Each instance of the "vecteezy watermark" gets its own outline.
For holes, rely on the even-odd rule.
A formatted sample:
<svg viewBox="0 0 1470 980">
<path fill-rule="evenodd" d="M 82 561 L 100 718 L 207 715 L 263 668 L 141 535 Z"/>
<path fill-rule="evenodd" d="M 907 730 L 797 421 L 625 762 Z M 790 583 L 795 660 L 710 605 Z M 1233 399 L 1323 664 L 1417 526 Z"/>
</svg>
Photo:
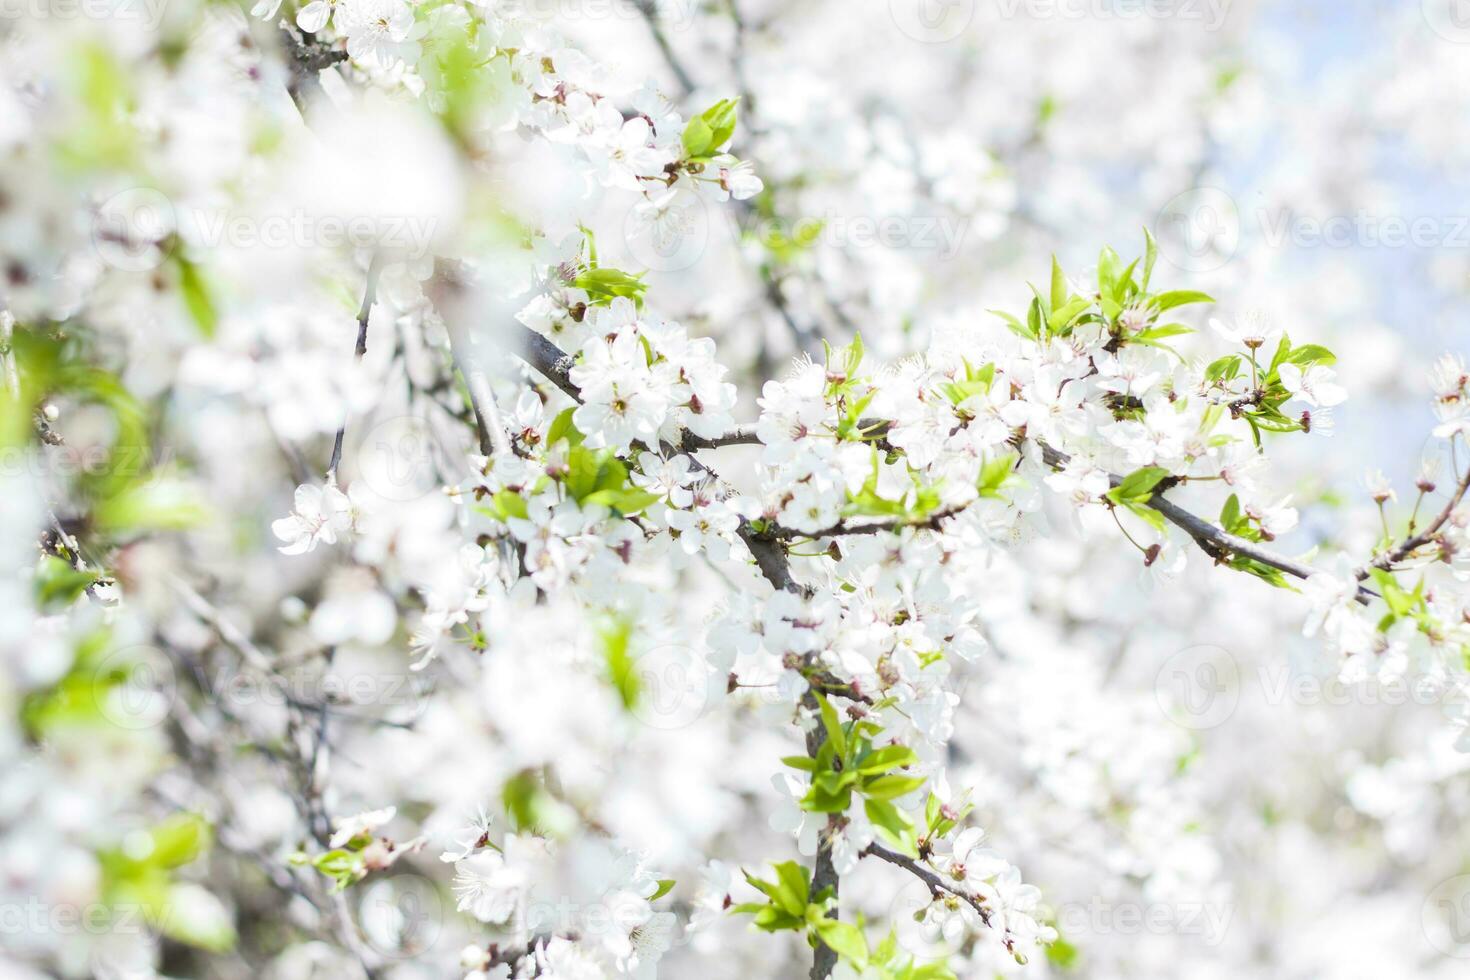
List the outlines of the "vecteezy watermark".
<svg viewBox="0 0 1470 980">
<path fill-rule="evenodd" d="M 1224 25 L 1229 9 L 1229 0 L 994 0 L 1001 18 L 1008 19 L 1024 16 L 1030 19 L 1093 20 L 1163 20 L 1200 23 L 1205 31 L 1216 31 Z"/>
<path fill-rule="evenodd" d="M 704 199 L 694 191 L 682 190 L 634 205 L 624 220 L 624 240 L 634 259 L 648 269 L 669 272 L 691 268 L 705 252 L 718 228 L 728 232 L 731 242 L 754 241 L 773 254 L 794 253 L 821 246 L 841 250 L 884 248 L 896 251 L 928 253 L 945 262 L 958 254 L 971 225 L 970 218 L 947 215 L 888 215 L 828 213 L 792 218 L 759 216 L 754 210 L 722 209 L 718 220 Z"/>
<path fill-rule="evenodd" d="M 1470 43 L 1470 0 L 1421 0 L 1421 10 L 1426 22 L 1433 31 L 1443 38 L 1455 43 Z"/>
<path fill-rule="evenodd" d="M 663 29 L 681 31 L 692 25 L 698 12 L 698 0 L 508 0 L 503 5 L 508 13 L 541 20 L 602 21 L 617 19 L 636 20 L 651 19 Z"/>
<path fill-rule="evenodd" d="M 1065 903 L 1055 908 L 1055 923 L 1061 934 L 1070 937 L 1106 934 L 1125 935 L 1168 935 L 1198 937 L 1204 945 L 1213 947 L 1223 942 L 1234 912 L 1234 904 L 1207 902 L 1110 902 L 1094 896 L 1090 901 Z"/>
<path fill-rule="evenodd" d="M 1283 208 L 1274 211 L 1258 209 L 1256 219 L 1266 244 L 1274 249 L 1289 246 L 1300 248 L 1470 248 L 1470 215 L 1422 215 L 1411 217 L 1395 214 L 1380 214 L 1361 208 L 1350 215 L 1314 216 Z"/>
<path fill-rule="evenodd" d="M 625 936 L 637 931 L 658 945 L 674 945 L 676 921 L 672 914 L 649 914 L 648 902 L 631 892 L 612 893 L 611 901 L 578 902 L 568 895 L 549 896 L 542 892 L 533 892 L 526 901 L 523 911 L 525 929 L 535 935 L 551 935 L 573 933 L 584 937 Z"/>
<path fill-rule="evenodd" d="M 80 934 L 98 936 L 105 935 L 146 934 L 149 930 L 149 911 L 144 905 L 133 903 L 50 903 L 31 896 L 23 901 L 0 902 L 0 937 L 35 937 L 45 935 L 65 935 Z M 167 914 L 165 908 L 157 914 Z"/>
<path fill-rule="evenodd" d="M 1180 651 L 1165 661 L 1155 679 L 1155 694 L 1161 710 L 1171 720 L 1182 727 L 1200 731 L 1221 725 L 1235 713 L 1244 692 L 1265 706 L 1396 707 L 1411 705 L 1443 707 L 1470 703 L 1470 684 L 1447 676 L 1408 673 L 1396 674 L 1387 673 L 1346 680 L 1336 675 L 1322 676 L 1292 670 L 1286 663 L 1273 660 L 1243 671 L 1234 655 L 1220 646 L 1196 645 Z"/>
<path fill-rule="evenodd" d="M 40 478 L 73 479 L 83 477 L 110 477 L 151 480 L 168 471 L 173 453 L 169 447 L 159 447 L 157 458 L 149 448 L 135 445 L 112 446 L 100 445 L 77 446 L 70 443 L 47 445 L 38 450 L 27 447 L 0 447 L 0 479 L 25 475 Z"/>
<path fill-rule="evenodd" d="M 911 877 L 905 879 L 889 903 L 887 919 L 892 924 L 899 946 L 910 954 L 927 960 L 943 958 L 956 952 L 964 940 L 963 915 L 958 897 L 942 894 L 936 896 L 923 881 Z M 946 925 L 953 921 L 946 935 Z"/>
<path fill-rule="evenodd" d="M 441 466 L 456 457 L 445 451 L 433 426 L 427 418 L 406 415 L 388 418 L 376 423 L 362 435 L 356 455 L 359 476 L 373 493 L 385 500 L 400 503 L 410 502 L 442 489 L 445 478 L 440 474 L 450 472 Z"/>
<path fill-rule="evenodd" d="M 169 0 L 0 0 L 0 20 L 81 20 L 138 22 L 150 30 L 158 29 Z"/>
<path fill-rule="evenodd" d="M 631 670 L 637 683 L 637 695 L 630 710 L 641 722 L 655 729 L 674 730 L 689 726 L 701 717 L 719 691 L 713 686 L 724 683 L 725 679 L 714 674 L 705 658 L 691 647 L 680 644 L 663 644 L 637 654 Z"/>
<path fill-rule="evenodd" d="M 1155 678 L 1155 695 L 1160 708 L 1169 719 L 1182 727 L 1196 730 L 1217 727 L 1234 713 L 1240 697 L 1240 674 L 1235 658 L 1224 648 L 1211 645 L 1195 645 L 1180 651 L 1165 661 Z"/>
<path fill-rule="evenodd" d="M 924 43 L 944 43 L 958 38 L 972 22 L 976 11 L 976 0 L 889 0 L 890 16 L 901 32 L 912 39 Z"/>
<path fill-rule="evenodd" d="M 177 691 L 177 682 L 172 663 L 163 652 L 152 646 L 142 644 L 120 647 L 103 656 L 93 668 L 91 689 L 96 707 L 101 716 L 120 728 L 136 731 L 155 727 L 162 723 L 171 711 Z"/>
<path fill-rule="evenodd" d="M 375 878 L 364 890 L 358 906 L 358 917 L 365 937 L 374 950 L 386 957 L 400 959 L 417 957 L 431 949 L 440 937 L 445 917 L 445 901 L 437 887 L 428 879 L 410 872 L 403 872 Z"/>
<path fill-rule="evenodd" d="M 710 209 L 703 198 L 693 190 L 680 188 L 649 201 L 640 202 L 629 211 L 624 220 L 624 239 L 633 258 L 644 267 L 659 272 L 676 272 L 691 268 L 704 254 L 709 244 L 712 223 Z"/>
<path fill-rule="evenodd" d="M 1459 875 L 1440 882 L 1427 896 L 1421 908 L 1421 923 L 1424 934 L 1433 948 L 1448 956 L 1470 960 L 1470 875 Z"/>
<path fill-rule="evenodd" d="M 427 679 L 406 669 L 402 671 L 364 671 L 284 674 L 239 670 L 230 665 L 209 674 L 206 701 L 240 710 L 268 706 L 367 708 L 380 709 L 395 722 L 405 723 L 423 714 L 430 691 Z"/>
<path fill-rule="evenodd" d="M 1282 206 L 1242 210 L 1228 193 L 1215 187 L 1197 187 L 1177 194 L 1160 209 L 1152 228 L 1162 256 L 1177 267 L 1193 272 L 1208 272 L 1226 265 L 1247 242 L 1273 249 L 1384 249 L 1415 248 L 1470 249 L 1470 214 L 1410 215 L 1359 208 L 1349 213 L 1313 214 Z"/>
<path fill-rule="evenodd" d="M 161 266 L 180 240 L 204 249 L 232 248 L 307 249 L 376 248 L 398 253 L 408 258 L 420 258 L 430 253 L 438 221 L 431 216 L 362 214 L 346 216 L 320 213 L 301 207 L 259 212 L 177 205 L 159 190 L 143 187 L 121 191 L 99 204 L 92 217 L 91 237 L 95 251 L 105 263 L 121 271 L 144 272 Z"/>
<path fill-rule="evenodd" d="M 1224 191 L 1214 187 L 1200 187 L 1187 190 L 1171 198 L 1156 216 L 1153 233 L 1163 257 L 1178 268 L 1194 272 L 1207 272 L 1220 268 L 1230 261 L 1239 246 L 1241 237 L 1241 222 L 1239 210 L 1231 196 Z"/>
</svg>

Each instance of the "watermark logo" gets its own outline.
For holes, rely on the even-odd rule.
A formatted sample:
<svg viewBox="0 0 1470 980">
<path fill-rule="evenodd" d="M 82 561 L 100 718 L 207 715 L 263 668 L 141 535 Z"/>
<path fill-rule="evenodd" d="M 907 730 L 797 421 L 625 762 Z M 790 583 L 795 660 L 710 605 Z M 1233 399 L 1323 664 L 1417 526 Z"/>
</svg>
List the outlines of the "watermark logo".
<svg viewBox="0 0 1470 980">
<path fill-rule="evenodd" d="M 660 272 L 677 272 L 691 268 L 705 252 L 709 242 L 711 222 L 708 205 L 698 193 L 687 188 L 677 188 L 650 201 L 640 202 L 630 210 L 624 222 L 624 236 L 630 253 L 643 267 Z"/>
<path fill-rule="evenodd" d="M 959 37 L 970 26 L 976 11 L 976 0 L 889 0 L 890 16 L 900 31 L 915 41 L 932 44 L 949 42 Z"/>
<path fill-rule="evenodd" d="M 328 707 L 381 709 L 372 717 L 407 725 L 423 714 L 432 691 L 429 679 L 412 671 L 364 671 L 285 674 L 238 670 L 231 665 L 210 675 L 206 699 L 209 703 L 242 710 L 264 707 L 278 708 L 290 706 L 310 710 Z M 369 717 L 354 713 L 351 717 Z"/>
<path fill-rule="evenodd" d="M 502 14 L 541 20 L 583 21 L 632 20 L 649 19 L 665 30 L 682 31 L 692 26 L 698 11 L 698 0 L 505 0 Z"/>
<path fill-rule="evenodd" d="M 47 903 L 34 896 L 24 900 L 0 903 L 0 937 L 36 937 L 44 935 L 71 935 L 82 934 L 92 936 L 123 935 L 146 935 L 150 933 L 148 910 L 142 905 L 131 903 Z"/>
<path fill-rule="evenodd" d="M 117 648 L 106 655 L 94 667 L 92 690 L 96 708 L 105 719 L 123 729 L 137 731 L 155 727 L 163 722 L 170 713 L 177 690 L 177 681 L 172 663 L 162 651 L 147 645 L 134 645 Z"/>
<path fill-rule="evenodd" d="M 925 960 L 941 959 L 957 952 L 959 945 L 946 937 L 944 925 L 952 918 L 956 919 L 951 934 L 962 942 L 966 934 L 960 919 L 964 914 L 959 903 L 963 900 L 951 895 L 935 896 L 924 882 L 916 878 L 908 878 L 895 894 L 889 906 L 888 917 L 900 946 L 908 953 Z"/>
<path fill-rule="evenodd" d="M 376 951 L 389 959 L 407 959 L 417 957 L 432 949 L 442 933 L 445 914 L 444 898 L 430 880 L 414 873 L 404 872 L 382 877 L 374 877 L 364 891 L 358 906 L 358 919 L 367 942 Z"/>
<path fill-rule="evenodd" d="M 1221 268 L 1233 258 L 1241 242 L 1241 216 L 1233 198 L 1223 190 L 1211 187 L 1200 187 L 1184 191 L 1168 201 L 1156 217 L 1153 230 L 1160 253 L 1170 263 L 1183 270 L 1195 272 L 1206 272 Z"/>
<path fill-rule="evenodd" d="M 1290 246 L 1303 249 L 1323 247 L 1337 249 L 1360 248 L 1470 248 L 1470 215 L 1420 215 L 1412 217 L 1395 214 L 1380 214 L 1361 208 L 1353 213 L 1322 216 L 1298 213 L 1288 207 L 1273 211 L 1265 209 L 1257 210 L 1256 220 L 1265 242 L 1269 247 L 1278 249 Z"/>
<path fill-rule="evenodd" d="M 1070 937 L 1108 934 L 1128 936 L 1163 935 L 1197 937 L 1203 945 L 1214 947 L 1223 942 L 1234 912 L 1234 906 L 1229 903 L 1194 902 L 1107 902 L 1098 896 L 1086 902 L 1070 902 L 1055 908 L 1055 923 L 1061 934 Z"/>
<path fill-rule="evenodd" d="M 996 0 L 1001 19 L 1011 19 L 1022 16 L 1035 20 L 1099 21 L 1104 20 L 1127 21 L 1145 19 L 1157 21 L 1171 21 L 1200 24 L 1207 31 L 1217 31 L 1224 25 L 1228 12 L 1228 0 Z"/>
<path fill-rule="evenodd" d="M 333 215 L 300 207 L 255 211 L 216 207 L 181 207 L 155 188 L 139 187 L 120 191 L 99 204 L 92 216 L 91 239 L 95 251 L 105 264 L 124 272 L 146 272 L 161 266 L 181 239 L 211 252 L 222 248 L 251 249 L 337 250 L 375 248 L 413 260 L 430 254 L 438 224 L 434 216 L 369 214 Z"/>
<path fill-rule="evenodd" d="M 1198 645 L 1181 650 L 1165 661 L 1155 678 L 1155 695 L 1160 708 L 1169 719 L 1182 727 L 1194 730 L 1208 729 L 1220 725 L 1234 713 L 1240 697 L 1240 674 L 1235 658 L 1222 647 L 1208 645 Z"/>
<path fill-rule="evenodd" d="M 164 194 L 153 188 L 139 187 L 125 190 L 113 195 L 99 205 L 92 218 L 91 237 L 94 250 L 107 265 L 124 272 L 146 272 L 158 267 L 168 256 L 177 226 L 177 216 L 172 203 Z"/>
<path fill-rule="evenodd" d="M 640 721 L 652 728 L 663 730 L 677 730 L 691 725 L 704 714 L 712 699 L 712 685 L 719 682 L 709 668 L 704 658 L 692 648 L 676 643 L 652 648 L 642 653 L 632 665 L 638 693 L 631 710 Z"/>
<path fill-rule="evenodd" d="M 363 435 L 356 455 L 359 477 L 373 493 L 385 500 L 400 503 L 412 502 L 439 490 L 443 485 L 438 462 L 447 458 L 432 425 L 427 419 L 416 416 L 397 416 L 377 423 Z"/>
<path fill-rule="evenodd" d="M 1470 959 L 1470 875 L 1459 875 L 1443 881 L 1428 894 L 1421 908 L 1421 922 L 1425 936 L 1434 948 L 1445 955 L 1461 959 Z"/>
<path fill-rule="evenodd" d="M 1421 10 L 1427 24 L 1438 36 L 1455 43 L 1470 43 L 1470 0 L 1421 0 Z"/>
<path fill-rule="evenodd" d="M 1384 673 L 1345 679 L 1338 674 L 1322 675 L 1293 670 L 1284 660 L 1274 659 L 1244 670 L 1230 652 L 1218 646 L 1200 645 L 1183 649 L 1164 662 L 1155 680 L 1156 699 L 1165 716 L 1180 726 L 1197 731 L 1217 727 L 1232 716 L 1246 692 L 1253 702 L 1269 707 L 1281 706 L 1342 708 L 1351 706 L 1395 708 L 1410 705 L 1445 707 L 1470 704 L 1470 685 L 1446 675 L 1427 673 Z"/>
<path fill-rule="evenodd" d="M 141 24 L 150 31 L 159 28 L 169 0 L 0 0 L 0 20 L 83 20 L 133 22 Z"/>
<path fill-rule="evenodd" d="M 102 477 L 125 478 L 131 481 L 154 483 L 170 470 L 174 455 L 171 447 L 157 447 L 157 457 L 152 449 L 137 445 L 108 446 L 96 444 L 79 446 L 69 443 L 47 445 L 38 451 L 29 447 L 0 447 L 0 479 L 28 476 L 43 479 L 65 480 Z"/>
</svg>

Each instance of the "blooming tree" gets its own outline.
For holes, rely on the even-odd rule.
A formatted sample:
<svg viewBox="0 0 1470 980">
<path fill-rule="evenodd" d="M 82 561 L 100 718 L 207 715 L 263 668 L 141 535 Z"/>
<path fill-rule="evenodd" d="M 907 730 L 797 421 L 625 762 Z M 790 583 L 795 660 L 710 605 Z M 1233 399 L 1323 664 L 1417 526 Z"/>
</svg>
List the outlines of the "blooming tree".
<svg viewBox="0 0 1470 980">
<path fill-rule="evenodd" d="M 1078 173 L 1098 153 L 1151 178 L 1200 172 L 1260 91 L 1239 67 L 1193 68 L 1221 56 L 1212 33 L 1154 55 L 1152 25 L 1126 26 L 1118 44 L 1178 83 L 1122 78 L 1140 122 L 1087 141 L 1086 73 L 1038 74 L 1087 48 L 1025 27 L 928 71 L 967 103 L 1001 77 L 1021 96 L 975 110 L 978 128 L 907 117 L 901 77 L 855 79 L 849 92 L 779 44 L 811 30 L 882 38 L 868 18 L 744 3 L 610 5 L 564 32 L 535 4 L 385 0 L 174 4 L 78 20 L 49 7 L 7 22 L 0 103 L 5 489 L 4 890 L 26 927 L 6 930 L 5 965 L 17 974 L 554 978 L 675 975 L 936 978 L 1071 971 L 1082 956 L 1127 974 L 1126 954 L 1087 942 L 1059 910 L 1081 892 L 1047 863 L 1067 837 L 1108 882 L 1131 882 L 1171 908 L 1216 886 L 1197 739 L 1068 650 L 1118 625 L 1077 597 L 1127 592 L 1145 624 L 1221 614 L 1216 578 L 1262 612 L 1240 635 L 1261 646 L 1301 632 L 1324 673 L 1349 685 L 1411 676 L 1451 710 L 1428 737 L 1470 748 L 1470 713 L 1457 698 L 1470 664 L 1470 369 L 1452 352 L 1427 365 L 1429 462 L 1402 503 L 1386 476 L 1369 480 L 1369 530 L 1354 513 L 1310 551 L 1282 547 L 1301 523 L 1287 475 L 1298 446 L 1329 431 L 1349 393 L 1314 318 L 1219 302 L 1197 282 L 1219 246 L 1128 213 L 1102 221 L 1108 191 Z M 896 5 L 876 16 L 913 44 L 895 59 L 925 63 L 950 26 Z M 1388 824 L 1405 796 L 1385 769 L 1353 773 L 1352 805 Z M 1150 225 L 1070 268 L 1046 251 L 1075 248 L 1068 208 L 1082 227 Z M 1163 160 L 1154 120 L 1176 103 L 1199 104 L 1206 125 Z M 1201 719 L 1226 687 L 1164 707 Z M 628 58 L 601 30 L 637 34 L 651 57 Z M 1466 771 L 1439 755 L 1420 786 Z M 1374 108 L 1387 120 L 1415 101 L 1400 94 Z"/>
</svg>

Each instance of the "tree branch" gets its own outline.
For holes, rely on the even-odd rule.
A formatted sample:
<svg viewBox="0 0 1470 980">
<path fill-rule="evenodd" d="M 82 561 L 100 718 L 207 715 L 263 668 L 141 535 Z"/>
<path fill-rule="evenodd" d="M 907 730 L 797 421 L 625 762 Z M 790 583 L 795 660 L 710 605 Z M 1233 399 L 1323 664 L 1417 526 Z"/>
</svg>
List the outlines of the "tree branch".
<svg viewBox="0 0 1470 980">
<path fill-rule="evenodd" d="M 378 279 L 381 269 L 380 253 L 374 253 L 367 271 L 363 298 L 357 318 L 357 334 L 354 357 L 356 362 L 361 362 L 366 350 L 368 327 L 371 309 L 374 305 Z M 327 470 L 327 479 L 334 482 L 342 454 L 346 425 L 345 421 L 337 430 L 331 455 Z"/>
<path fill-rule="evenodd" d="M 1470 490 L 1470 466 L 1442 511 L 1423 531 L 1408 538 L 1398 546 L 1371 562 L 1356 574 L 1359 579 L 1365 579 L 1372 569 L 1392 570 L 1393 566 L 1406 559 L 1420 548 L 1436 539 L 1441 528 L 1450 520 L 1456 508 Z"/>
<path fill-rule="evenodd" d="M 1240 555 L 1303 580 L 1316 573 L 1314 567 L 1279 554 L 1227 532 L 1170 501 L 1161 491 L 1148 500 L 1148 506 L 1188 535 L 1207 555 L 1218 560 L 1228 554 Z M 520 325 L 525 360 L 575 400 L 581 395 L 568 376 L 573 359 L 540 334 Z M 768 534 L 771 541 L 800 537 L 815 538 L 896 530 L 906 526 L 933 526 L 958 511 L 946 511 L 921 522 L 894 519 L 854 525 L 844 522 L 816 534 L 803 534 L 777 525 Z M 701 437 L 684 429 L 675 446 L 683 451 L 760 443 L 754 424 L 741 424 L 714 438 Z M 1068 454 L 1039 441 L 1045 465 L 1060 470 L 1072 459 Z M 749 548 L 753 539 L 768 552 L 780 546 L 752 533 L 744 521 L 740 533 Z M 879 433 L 890 423 L 881 419 L 861 419 L 858 426 Z M 1358 601 L 1365 604 L 1377 593 L 1360 587 Z M 1437 531 L 1453 509 L 1453 504 L 1431 527 Z M 1123 477 L 1109 473 L 1110 485 L 1119 486 Z M 766 568 L 759 553 L 756 560 Z M 1462 485 L 1462 495 L 1470 484 Z"/>
<path fill-rule="evenodd" d="M 1228 553 L 1244 556 L 1297 578 L 1305 580 L 1317 572 L 1313 567 L 1278 554 L 1244 539 L 1227 533 L 1212 523 L 1199 517 L 1168 500 L 1162 491 L 1153 493 L 1147 505 L 1173 524 L 1186 532 L 1205 553 L 1218 560 Z M 1044 443 L 1040 443 L 1045 464 L 1055 469 L 1062 469 L 1070 460 L 1070 456 Z M 1368 589 L 1359 589 L 1358 602 L 1365 604 L 1377 594 Z M 1110 486 L 1116 487 L 1123 481 L 1121 476 L 1109 473 Z"/>
<path fill-rule="evenodd" d="M 978 914 L 987 927 L 992 927 L 991 912 L 982 899 L 947 881 L 937 873 L 902 854 L 875 843 L 868 846 L 862 853 L 863 857 L 875 857 L 901 868 L 923 881 L 930 889 L 932 895 L 937 898 L 942 894 L 950 894 L 967 902 Z M 1009 949 L 1009 936 L 1006 941 Z"/>
</svg>

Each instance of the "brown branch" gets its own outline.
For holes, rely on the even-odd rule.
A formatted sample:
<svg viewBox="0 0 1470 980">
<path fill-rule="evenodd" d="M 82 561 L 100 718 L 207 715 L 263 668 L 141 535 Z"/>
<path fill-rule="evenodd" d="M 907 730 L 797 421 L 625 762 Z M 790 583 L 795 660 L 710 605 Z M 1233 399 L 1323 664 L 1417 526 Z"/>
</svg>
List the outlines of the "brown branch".
<svg viewBox="0 0 1470 980">
<path fill-rule="evenodd" d="M 1391 570 L 1395 565 L 1407 558 L 1424 545 L 1431 543 L 1438 537 L 1441 528 L 1450 520 L 1456 508 L 1470 490 L 1470 466 L 1442 511 L 1423 531 L 1408 538 L 1395 548 L 1371 562 L 1356 574 L 1359 579 L 1365 579 L 1373 569 Z"/>
<path fill-rule="evenodd" d="M 737 532 L 751 554 L 764 578 L 776 589 L 799 594 L 803 591 L 793 578 L 783 543 L 773 537 L 757 533 L 751 523 L 742 516 Z M 570 379 L 571 357 L 540 335 L 522 326 L 521 356 L 572 399 L 580 402 L 580 390 Z M 824 835 L 819 845 L 813 871 L 812 887 L 816 892 L 829 887 L 836 896 L 840 885 L 831 850 L 830 836 Z M 817 942 L 809 980 L 827 980 L 836 964 L 837 953 L 823 943 Z M 809 757 L 816 759 L 826 739 L 825 730 L 818 724 L 806 734 L 806 746 Z M 679 434 L 678 447 L 735 443 L 704 440 L 685 430 Z M 809 710 L 817 710 L 814 697 L 809 691 L 806 698 Z M 838 914 L 835 907 L 828 915 L 836 919 Z M 718 478 L 708 467 L 703 467 L 713 477 Z M 833 825 L 829 817 L 829 832 Z"/>
<path fill-rule="evenodd" d="M 872 856 L 904 869 L 925 883 L 930 889 L 932 895 L 937 898 L 942 894 L 950 894 L 967 902 L 979 915 L 987 927 L 992 927 L 991 912 L 982 899 L 947 881 L 937 873 L 922 865 L 917 861 L 897 852 L 875 843 L 870 845 L 861 853 L 863 857 Z"/>
<path fill-rule="evenodd" d="M 1149 499 L 1148 505 L 1170 523 L 1181 529 L 1210 557 L 1220 560 L 1230 555 L 1243 556 L 1302 580 L 1316 573 L 1312 566 L 1284 556 L 1227 532 L 1172 502 L 1160 490 Z M 777 525 L 763 535 L 757 535 L 742 521 L 740 534 L 750 547 L 752 540 L 770 552 L 770 542 L 799 537 L 825 537 L 896 530 L 906 526 L 931 526 L 953 514 L 945 511 L 922 522 L 898 519 L 859 524 L 842 523 L 813 535 L 806 535 Z M 526 360 L 575 399 L 580 395 L 568 376 L 573 359 L 544 337 L 528 328 L 521 327 Z M 754 425 L 744 424 L 714 438 L 700 437 L 686 430 L 679 435 L 678 448 L 688 450 L 760 443 Z M 1071 456 L 1044 443 L 1039 443 L 1046 466 L 1061 470 L 1070 460 Z M 879 433 L 889 423 L 880 419 L 863 419 L 858 423 L 861 428 Z M 1358 601 L 1365 604 L 1377 594 L 1363 587 L 1358 593 Z M 1109 474 L 1110 485 L 1118 486 L 1123 478 L 1116 474 Z M 1437 529 L 1448 517 L 1448 512 L 1432 525 Z M 786 565 L 784 553 L 779 562 Z"/>
<path fill-rule="evenodd" d="M 357 318 L 358 327 L 354 354 L 355 362 L 360 362 L 365 354 L 370 313 L 374 304 L 378 280 L 381 269 L 381 261 L 379 253 L 374 253 L 367 272 L 363 298 Z M 333 447 L 327 470 L 328 482 L 335 480 L 336 473 L 341 460 L 346 426 L 345 420 L 335 434 Z"/>
<path fill-rule="evenodd" d="M 1180 507 L 1167 499 L 1162 491 L 1154 493 L 1146 504 L 1171 523 L 1185 531 L 1206 554 L 1219 561 L 1230 554 L 1244 556 L 1304 581 L 1317 571 L 1309 565 L 1283 556 L 1244 539 L 1227 533 L 1217 526 Z M 1055 469 L 1062 469 L 1070 460 L 1070 456 L 1044 443 L 1040 443 L 1045 464 Z M 1359 589 L 1358 602 L 1365 604 L 1377 594 L 1368 589 Z M 1122 481 L 1122 477 L 1109 473 L 1110 486 L 1117 487 Z"/>
<path fill-rule="evenodd" d="M 689 73 L 673 50 L 662 24 L 655 0 L 635 0 L 635 5 L 648 26 L 650 33 L 664 60 L 682 91 L 683 96 L 687 97 L 693 93 L 696 87 Z"/>
<path fill-rule="evenodd" d="M 819 531 L 809 533 L 779 526 L 771 533 L 779 539 L 808 538 L 814 540 L 827 537 L 849 536 L 888 531 L 896 531 L 908 528 L 925 528 L 936 531 L 940 530 L 943 521 L 958 515 L 968 508 L 971 502 L 943 509 L 923 518 L 900 516 L 874 521 L 854 524 L 843 521 Z"/>
<path fill-rule="evenodd" d="M 319 72 L 325 69 L 348 60 L 347 51 L 332 48 L 317 40 L 314 35 L 303 31 L 299 36 L 284 26 L 279 29 L 289 58 L 287 91 L 300 110 L 305 110 L 306 92 L 320 93 Z"/>
</svg>

